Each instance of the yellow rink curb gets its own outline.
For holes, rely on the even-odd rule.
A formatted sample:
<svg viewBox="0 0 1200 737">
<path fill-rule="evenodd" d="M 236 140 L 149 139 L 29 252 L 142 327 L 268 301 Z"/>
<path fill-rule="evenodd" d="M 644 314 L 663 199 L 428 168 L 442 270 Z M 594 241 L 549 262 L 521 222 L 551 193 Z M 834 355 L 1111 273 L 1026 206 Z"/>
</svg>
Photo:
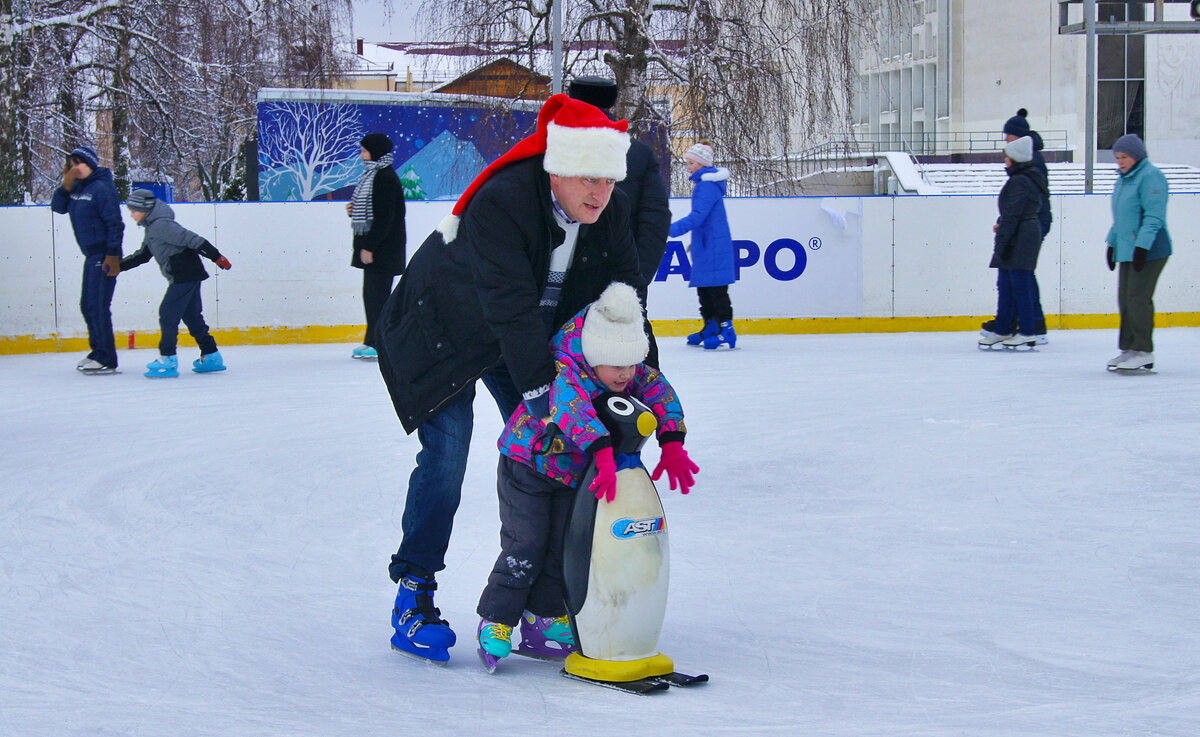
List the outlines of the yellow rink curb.
<svg viewBox="0 0 1200 737">
<path fill-rule="evenodd" d="M 931 317 L 860 317 L 735 319 L 735 327 L 740 335 L 795 334 L 832 334 L 977 331 L 981 323 L 992 316 L 935 316 Z M 219 345 L 297 344 L 312 343 L 360 343 L 364 330 L 362 325 L 283 327 L 277 326 L 215 329 L 212 333 Z M 52 352 L 86 352 L 89 348 L 86 335 L 49 335 L 0 336 L 0 355 Z M 1115 314 L 1077 314 L 1073 315 L 1046 315 L 1049 330 L 1078 329 L 1117 329 L 1120 317 Z M 156 348 L 159 334 L 155 331 L 118 331 L 116 335 L 117 349 Z M 682 337 L 696 331 L 700 326 L 698 319 L 652 321 L 656 337 Z M 1155 327 L 1200 327 L 1200 312 L 1156 313 Z M 180 335 L 180 343 L 194 345 L 186 332 Z"/>
</svg>

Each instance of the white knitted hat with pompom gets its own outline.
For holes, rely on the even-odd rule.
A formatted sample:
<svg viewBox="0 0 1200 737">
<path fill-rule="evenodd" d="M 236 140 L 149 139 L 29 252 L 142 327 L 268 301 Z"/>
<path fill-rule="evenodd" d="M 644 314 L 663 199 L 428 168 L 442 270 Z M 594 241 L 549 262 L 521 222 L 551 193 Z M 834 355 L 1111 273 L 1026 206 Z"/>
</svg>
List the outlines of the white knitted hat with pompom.
<svg viewBox="0 0 1200 737">
<path fill-rule="evenodd" d="M 643 313 L 641 304 L 633 287 L 619 282 L 612 282 L 589 308 L 585 316 L 581 336 L 582 350 L 584 357 L 590 365 L 629 366 L 641 363 L 648 353 L 649 343 L 643 325 Z"/>
</svg>

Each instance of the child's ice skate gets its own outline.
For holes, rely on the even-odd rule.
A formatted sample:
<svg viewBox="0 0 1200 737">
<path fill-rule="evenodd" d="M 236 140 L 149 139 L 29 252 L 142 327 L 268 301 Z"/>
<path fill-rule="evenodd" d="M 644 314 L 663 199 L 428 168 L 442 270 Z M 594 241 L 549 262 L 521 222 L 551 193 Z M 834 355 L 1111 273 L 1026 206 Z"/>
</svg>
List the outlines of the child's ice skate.
<svg viewBox="0 0 1200 737">
<path fill-rule="evenodd" d="M 537 616 L 527 611 L 523 613 L 520 627 L 521 641 L 515 652 L 520 655 L 543 660 L 561 660 L 576 650 L 574 635 L 570 627 L 569 618 L 565 615 L 555 618 Z"/>
<path fill-rule="evenodd" d="M 210 354 L 204 355 L 193 361 L 193 372 L 200 373 L 217 372 L 227 370 L 219 351 Z"/>
<path fill-rule="evenodd" d="M 147 364 L 147 370 L 143 375 L 149 378 L 170 378 L 179 376 L 177 356 L 171 355 L 169 356 L 162 356 Z"/>
<path fill-rule="evenodd" d="M 687 344 L 690 346 L 697 346 L 702 344 L 705 340 L 718 334 L 719 328 L 715 321 L 706 321 L 700 331 L 687 336 Z"/>
<path fill-rule="evenodd" d="M 512 652 L 511 641 L 512 627 L 504 624 L 481 618 L 477 632 L 477 640 L 479 644 L 478 653 L 483 664 L 489 673 L 494 673 L 500 660 L 506 657 Z"/>
<path fill-rule="evenodd" d="M 378 355 L 376 349 L 370 346 L 362 344 L 353 349 L 352 354 L 352 358 L 362 360 L 378 360 Z"/>
<path fill-rule="evenodd" d="M 432 592 L 436 590 L 438 584 L 431 578 L 427 580 L 411 575 L 404 575 L 400 580 L 392 616 L 392 626 L 396 630 L 391 639 L 392 647 L 398 651 L 443 666 L 449 659 L 448 649 L 455 644 L 456 638 L 447 621 L 441 619 L 440 612 L 433 604 Z"/>
<path fill-rule="evenodd" d="M 712 335 L 704 339 L 703 348 L 710 350 L 717 349 L 720 345 L 725 344 L 731 349 L 735 349 L 737 337 L 732 321 L 722 321 L 719 326 L 719 331 L 716 335 Z"/>
</svg>

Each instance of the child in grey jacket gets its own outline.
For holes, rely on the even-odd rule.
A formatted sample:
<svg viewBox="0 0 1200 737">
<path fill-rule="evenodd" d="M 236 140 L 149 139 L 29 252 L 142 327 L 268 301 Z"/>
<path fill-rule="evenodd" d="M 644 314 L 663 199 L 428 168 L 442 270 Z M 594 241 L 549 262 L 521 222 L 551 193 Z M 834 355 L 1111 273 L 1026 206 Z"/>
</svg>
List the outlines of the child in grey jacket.
<svg viewBox="0 0 1200 737">
<path fill-rule="evenodd" d="M 193 371 L 199 373 L 223 371 L 226 367 L 202 315 L 201 282 L 209 277 L 200 260 L 201 255 L 215 262 L 220 269 L 228 270 L 232 265 L 214 246 L 201 236 L 184 228 L 175 221 L 173 211 L 167 203 L 158 200 L 150 190 L 138 189 L 132 192 L 126 204 L 132 217 L 146 232 L 140 249 L 121 260 L 120 267 L 124 271 L 148 262 L 152 255 L 169 283 L 159 309 L 161 336 L 159 344 L 160 357 L 147 365 L 146 378 L 175 377 L 179 375 L 176 353 L 179 324 L 181 319 L 200 348 L 201 357 L 193 362 Z"/>
</svg>

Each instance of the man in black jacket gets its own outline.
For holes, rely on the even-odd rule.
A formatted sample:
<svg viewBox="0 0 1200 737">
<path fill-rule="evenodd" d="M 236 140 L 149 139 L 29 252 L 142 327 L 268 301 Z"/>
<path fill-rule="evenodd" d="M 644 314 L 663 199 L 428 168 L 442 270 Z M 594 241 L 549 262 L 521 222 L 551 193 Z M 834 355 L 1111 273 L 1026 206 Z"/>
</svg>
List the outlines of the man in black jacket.
<svg viewBox="0 0 1200 737">
<path fill-rule="evenodd" d="M 666 247 L 671 218 L 668 201 L 668 193 L 659 164 L 650 146 L 632 138 L 627 156 L 627 175 L 616 186 L 629 200 L 631 217 L 630 221 L 639 257 L 639 271 L 647 286 L 638 290 L 643 303 L 647 305 L 648 287 L 653 281 L 661 264 Z M 569 84 L 568 95 L 593 105 L 610 114 L 618 99 L 619 89 L 615 81 L 605 77 L 577 77 Z M 660 367 L 656 342 L 652 332 L 649 332 L 650 350 L 646 362 L 655 367 Z"/>
<path fill-rule="evenodd" d="M 454 516 L 459 502 L 473 424 L 472 406 L 476 380 L 482 379 L 506 419 L 522 400 L 537 417 L 548 417 L 548 388 L 556 373 L 548 342 L 554 331 L 616 280 L 642 286 L 625 197 L 613 189 L 625 175 L 628 140 L 626 121 L 612 122 L 597 107 L 557 94 L 542 107 L 536 131 L 478 175 L 447 217 L 416 251 L 380 317 L 379 364 L 398 416 L 407 433 L 416 430 L 421 447 L 409 482 L 399 550 L 392 557 L 388 572 L 400 586 L 393 611 L 394 649 L 442 663 L 457 638 L 433 603 L 434 575 L 443 568 Z"/>
</svg>

